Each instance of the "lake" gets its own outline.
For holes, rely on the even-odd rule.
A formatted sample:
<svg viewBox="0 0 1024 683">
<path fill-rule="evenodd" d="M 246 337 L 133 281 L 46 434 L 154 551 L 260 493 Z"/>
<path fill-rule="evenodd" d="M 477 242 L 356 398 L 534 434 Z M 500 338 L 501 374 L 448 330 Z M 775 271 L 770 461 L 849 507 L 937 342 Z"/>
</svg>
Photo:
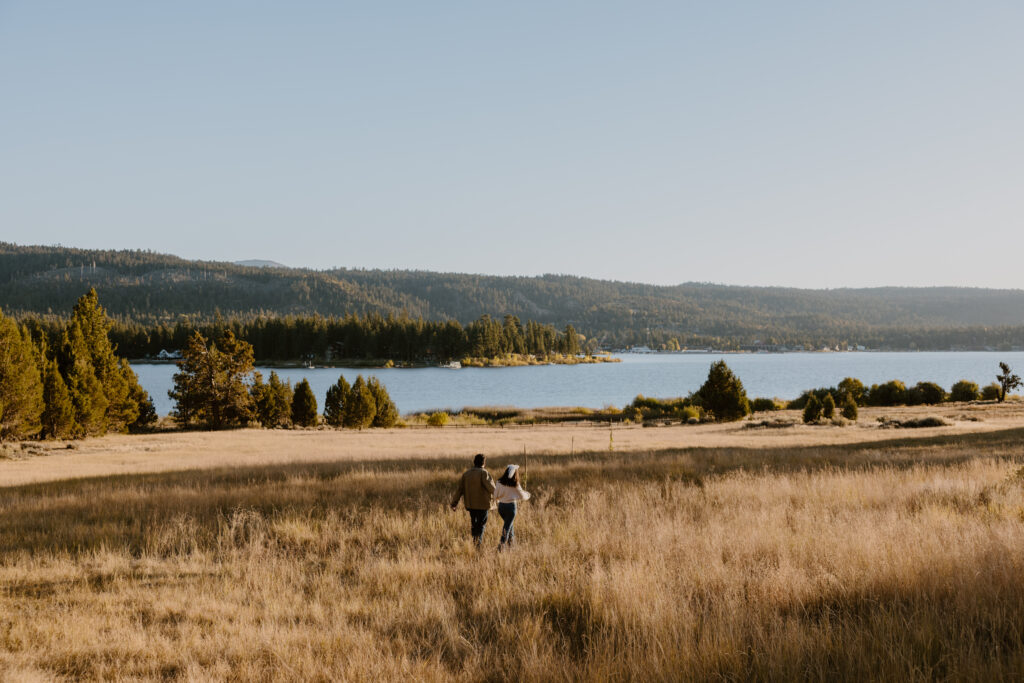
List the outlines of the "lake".
<svg viewBox="0 0 1024 683">
<path fill-rule="evenodd" d="M 846 353 L 728 354 L 621 354 L 621 363 L 537 366 L 506 368 L 465 368 L 456 370 L 437 368 L 396 369 L 300 368 L 275 369 L 281 377 L 294 384 L 307 377 L 322 408 L 327 388 L 343 374 L 350 383 L 359 374 L 376 376 L 387 388 L 401 413 L 491 405 L 510 405 L 519 407 L 580 406 L 597 409 L 610 404 L 622 408 L 638 394 L 657 397 L 685 396 L 701 386 L 711 363 L 723 358 L 743 382 L 749 396 L 792 399 L 808 388 L 834 385 L 847 376 L 857 377 L 867 385 L 900 378 L 909 386 L 920 381 L 934 381 L 948 390 L 953 383 L 964 378 L 984 385 L 994 381 L 1000 360 L 1008 363 L 1019 372 L 1024 370 L 1024 352 L 864 352 Z M 149 392 L 160 415 L 169 414 L 173 406 L 167 395 L 176 366 L 165 364 L 133 364 L 143 387 Z M 259 368 L 266 378 L 271 369 Z"/>
</svg>

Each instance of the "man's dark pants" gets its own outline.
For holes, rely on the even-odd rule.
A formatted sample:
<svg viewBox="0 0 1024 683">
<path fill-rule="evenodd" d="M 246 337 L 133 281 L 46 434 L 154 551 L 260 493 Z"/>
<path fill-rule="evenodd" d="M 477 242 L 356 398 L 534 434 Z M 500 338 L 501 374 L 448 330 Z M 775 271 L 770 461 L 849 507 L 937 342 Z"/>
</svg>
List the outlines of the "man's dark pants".
<svg viewBox="0 0 1024 683">
<path fill-rule="evenodd" d="M 474 541 L 477 545 L 481 544 L 485 526 L 486 526 L 488 515 L 488 510 L 478 510 L 468 509 L 471 521 L 471 531 Z"/>
</svg>

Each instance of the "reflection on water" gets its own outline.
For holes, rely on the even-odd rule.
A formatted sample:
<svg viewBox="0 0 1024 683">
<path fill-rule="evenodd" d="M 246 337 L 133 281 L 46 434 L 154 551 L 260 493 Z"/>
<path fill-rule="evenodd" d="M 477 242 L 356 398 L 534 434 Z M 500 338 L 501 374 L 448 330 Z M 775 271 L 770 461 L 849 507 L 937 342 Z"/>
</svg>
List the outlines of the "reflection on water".
<svg viewBox="0 0 1024 683">
<path fill-rule="evenodd" d="M 700 387 L 712 362 L 721 358 L 741 377 L 749 396 L 793 398 L 806 388 L 834 385 L 846 376 L 854 376 L 869 384 L 900 378 L 909 385 L 922 381 L 935 381 L 947 389 L 958 379 L 968 379 L 982 385 L 993 382 L 1001 360 L 1018 370 L 1024 369 L 1024 352 L 924 352 L 920 353 L 801 353 L 779 354 L 622 354 L 622 362 L 568 366 L 535 366 L 511 368 L 464 368 L 459 370 L 436 368 L 398 369 L 293 368 L 276 370 L 280 376 L 294 384 L 304 378 L 309 380 L 321 408 L 327 388 L 342 374 L 351 382 L 357 374 L 374 375 L 383 382 L 402 413 L 469 406 L 512 405 L 520 407 L 579 406 L 598 408 L 611 404 L 622 408 L 638 394 L 660 397 L 684 396 Z M 172 405 L 166 393 L 171 388 L 175 365 L 133 365 L 161 416 L 170 412 Z M 260 368 L 266 377 L 271 370 Z"/>
</svg>

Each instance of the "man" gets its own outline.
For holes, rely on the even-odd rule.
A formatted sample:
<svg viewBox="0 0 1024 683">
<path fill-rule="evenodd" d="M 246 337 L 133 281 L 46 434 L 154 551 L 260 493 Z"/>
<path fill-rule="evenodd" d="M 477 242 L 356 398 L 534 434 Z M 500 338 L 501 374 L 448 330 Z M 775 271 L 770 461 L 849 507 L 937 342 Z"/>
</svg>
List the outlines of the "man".
<svg viewBox="0 0 1024 683">
<path fill-rule="evenodd" d="M 473 467 L 463 473 L 451 503 L 451 510 L 456 510 L 460 499 L 464 499 L 464 505 L 470 516 L 472 538 L 477 547 L 481 546 L 482 538 L 490 507 L 492 495 L 495 489 L 495 485 L 491 477 L 484 467 L 486 457 L 482 454 L 475 454 L 473 462 Z"/>
</svg>

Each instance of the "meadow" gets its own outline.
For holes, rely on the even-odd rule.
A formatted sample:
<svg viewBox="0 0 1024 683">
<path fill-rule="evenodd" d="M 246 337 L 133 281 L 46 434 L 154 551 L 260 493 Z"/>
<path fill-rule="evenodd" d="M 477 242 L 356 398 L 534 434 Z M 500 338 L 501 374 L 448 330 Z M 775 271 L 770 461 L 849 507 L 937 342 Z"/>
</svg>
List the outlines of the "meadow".
<svg viewBox="0 0 1024 683">
<path fill-rule="evenodd" d="M 765 430 L 755 446 L 737 429 L 733 446 L 638 447 L 673 430 L 636 428 L 615 450 L 554 448 L 530 453 L 525 486 L 535 494 L 516 520 L 518 547 L 498 554 L 498 522 L 493 515 L 481 553 L 469 543 L 467 515 L 444 507 L 467 458 L 423 450 L 281 462 L 210 460 L 206 467 L 5 484 L 0 489 L 0 677 L 4 680 L 604 680 L 781 679 L 1020 680 L 1024 656 L 1024 427 L 983 430 L 893 430 L 842 443 L 829 436 L 852 428 L 782 437 Z M 520 458 L 512 444 L 487 462 L 492 472 Z M 311 439 L 313 433 L 283 432 L 280 439 Z M 87 444 L 69 459 L 89 457 Z"/>
</svg>

